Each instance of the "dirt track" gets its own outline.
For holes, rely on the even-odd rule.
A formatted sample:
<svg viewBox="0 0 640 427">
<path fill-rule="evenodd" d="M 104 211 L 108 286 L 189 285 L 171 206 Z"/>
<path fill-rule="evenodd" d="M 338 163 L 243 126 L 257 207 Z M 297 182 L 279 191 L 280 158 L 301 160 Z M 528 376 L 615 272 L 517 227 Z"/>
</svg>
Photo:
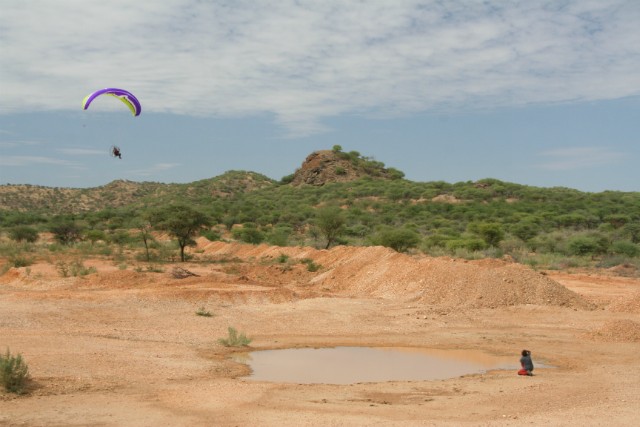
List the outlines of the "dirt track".
<svg viewBox="0 0 640 427">
<path fill-rule="evenodd" d="M 57 426 L 362 425 L 636 425 L 640 391 L 634 372 L 640 343 L 640 280 L 592 274 L 538 273 L 520 265 L 499 261 L 466 262 L 452 259 L 413 258 L 382 248 L 335 248 L 329 251 L 213 243 L 201 239 L 196 255 L 209 261 L 184 266 L 200 276 L 175 280 L 168 265 L 163 272 L 137 272 L 98 260 L 85 260 L 85 266 L 96 266 L 98 273 L 82 277 L 61 278 L 52 263 L 10 270 L 0 277 L 0 348 L 22 353 L 34 377 L 27 395 L 17 396 L 0 392 L 0 425 Z M 521 348 L 531 349 L 535 361 L 556 367 L 536 370 L 535 377 L 518 377 L 513 371 L 496 371 L 446 380 L 325 385 L 276 384 L 238 379 L 248 368 L 227 358 L 230 350 L 216 341 L 225 335 L 230 325 L 252 337 L 252 349 L 350 345 L 419 347 L 445 349 L 481 349 L 496 355 L 512 355 L 516 362 Z M 310 272 L 302 259 L 310 259 L 322 267 L 316 272 Z M 194 315 L 200 306 L 214 314 L 211 318 Z"/>
</svg>

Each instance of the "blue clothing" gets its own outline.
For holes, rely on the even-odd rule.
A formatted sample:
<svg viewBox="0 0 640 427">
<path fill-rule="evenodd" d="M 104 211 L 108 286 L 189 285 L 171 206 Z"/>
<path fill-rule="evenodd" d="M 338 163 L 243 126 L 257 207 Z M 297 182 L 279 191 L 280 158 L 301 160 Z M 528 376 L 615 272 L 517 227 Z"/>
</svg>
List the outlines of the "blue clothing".
<svg viewBox="0 0 640 427">
<path fill-rule="evenodd" d="M 530 372 L 534 370 L 534 366 L 530 355 L 526 355 L 528 356 L 522 356 L 520 359 L 521 366 L 526 370 Z"/>
</svg>

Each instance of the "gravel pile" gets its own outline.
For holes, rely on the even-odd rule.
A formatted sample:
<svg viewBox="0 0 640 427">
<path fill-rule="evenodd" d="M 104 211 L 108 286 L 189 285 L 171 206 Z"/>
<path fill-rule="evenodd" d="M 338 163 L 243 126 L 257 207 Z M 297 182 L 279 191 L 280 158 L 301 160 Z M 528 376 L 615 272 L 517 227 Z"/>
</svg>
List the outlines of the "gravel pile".
<svg viewBox="0 0 640 427">
<path fill-rule="evenodd" d="M 614 303 L 609 306 L 608 309 L 615 312 L 633 313 L 640 314 L 640 291 L 629 297 L 625 297 Z"/>
<path fill-rule="evenodd" d="M 542 274 L 520 264 L 498 260 L 467 261 L 442 257 L 412 256 L 401 254 L 384 247 L 356 247 L 340 246 L 328 250 L 294 247 L 279 247 L 218 242 L 210 242 L 205 239 L 199 241 L 199 249 L 208 255 L 259 259 L 285 254 L 293 259 L 309 258 L 323 267 L 309 280 L 309 285 L 340 295 L 358 297 L 366 296 L 413 301 L 427 305 L 448 307 L 493 308 L 526 304 L 561 306 L 591 310 L 592 305 L 582 297 Z"/>
<path fill-rule="evenodd" d="M 590 332 L 585 337 L 598 341 L 617 342 L 640 342 L 640 323 L 630 320 L 615 320 L 607 322 L 600 328 Z"/>
</svg>

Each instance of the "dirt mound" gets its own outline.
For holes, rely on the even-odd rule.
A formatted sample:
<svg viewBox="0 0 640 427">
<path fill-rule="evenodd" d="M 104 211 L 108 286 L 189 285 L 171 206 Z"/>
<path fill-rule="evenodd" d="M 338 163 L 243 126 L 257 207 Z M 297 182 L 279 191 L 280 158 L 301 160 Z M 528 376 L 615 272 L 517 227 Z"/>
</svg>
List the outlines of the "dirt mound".
<svg viewBox="0 0 640 427">
<path fill-rule="evenodd" d="M 458 260 L 434 260 L 427 271 L 427 277 L 423 280 L 426 286 L 417 299 L 422 303 L 475 308 L 492 308 L 528 304 L 555 306 L 564 306 L 585 309 L 592 308 L 590 303 L 577 294 L 545 276 L 522 265 L 510 263 L 466 262 Z"/>
<path fill-rule="evenodd" d="M 0 283 L 9 283 L 22 278 L 22 275 L 19 269 L 14 267 L 9 268 L 4 274 L 0 275 Z"/>
<path fill-rule="evenodd" d="M 78 283 L 79 287 L 104 288 L 130 288 L 134 287 L 138 288 L 150 285 L 157 281 L 156 274 L 151 275 L 148 273 L 140 273 L 129 270 L 117 270 L 119 271 L 101 272 L 84 276 L 83 280 Z"/>
<path fill-rule="evenodd" d="M 616 312 L 635 313 L 640 314 L 640 291 L 629 297 L 625 297 L 614 303 L 609 306 L 609 310 Z"/>
<path fill-rule="evenodd" d="M 564 306 L 586 309 L 591 308 L 590 304 L 580 296 L 542 274 L 536 272 L 525 266 L 498 260 L 465 261 L 447 258 L 434 258 L 401 254 L 384 247 L 352 247 L 340 246 L 328 250 L 294 247 L 279 247 L 218 242 L 211 242 L 202 239 L 198 241 L 198 248 L 210 256 L 251 259 L 275 258 L 283 254 L 294 259 L 308 258 L 321 267 L 317 273 L 309 278 L 308 285 L 320 290 L 343 296 L 364 297 L 374 297 L 409 300 L 431 305 L 454 307 L 487 308 L 525 304 Z"/>
<path fill-rule="evenodd" d="M 640 323 L 630 320 L 615 320 L 607 322 L 600 328 L 586 334 L 586 337 L 597 341 L 618 342 L 640 342 Z"/>
</svg>

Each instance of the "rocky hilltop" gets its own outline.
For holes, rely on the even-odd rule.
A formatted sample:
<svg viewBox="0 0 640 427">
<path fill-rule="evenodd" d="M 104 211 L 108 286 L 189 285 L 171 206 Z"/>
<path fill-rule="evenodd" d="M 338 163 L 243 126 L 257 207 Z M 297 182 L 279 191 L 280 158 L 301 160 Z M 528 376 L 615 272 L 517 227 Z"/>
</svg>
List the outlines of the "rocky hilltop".
<svg viewBox="0 0 640 427">
<path fill-rule="evenodd" d="M 336 182 L 349 182 L 364 177 L 368 177 L 384 179 L 395 179 L 402 178 L 404 174 L 401 172 L 392 168 L 385 168 L 383 163 L 369 158 L 360 156 L 357 152 L 346 153 L 335 149 L 333 150 L 322 150 L 311 153 L 294 173 L 291 185 L 296 186 L 307 184 L 308 185 L 321 186 L 327 183 Z"/>
</svg>

